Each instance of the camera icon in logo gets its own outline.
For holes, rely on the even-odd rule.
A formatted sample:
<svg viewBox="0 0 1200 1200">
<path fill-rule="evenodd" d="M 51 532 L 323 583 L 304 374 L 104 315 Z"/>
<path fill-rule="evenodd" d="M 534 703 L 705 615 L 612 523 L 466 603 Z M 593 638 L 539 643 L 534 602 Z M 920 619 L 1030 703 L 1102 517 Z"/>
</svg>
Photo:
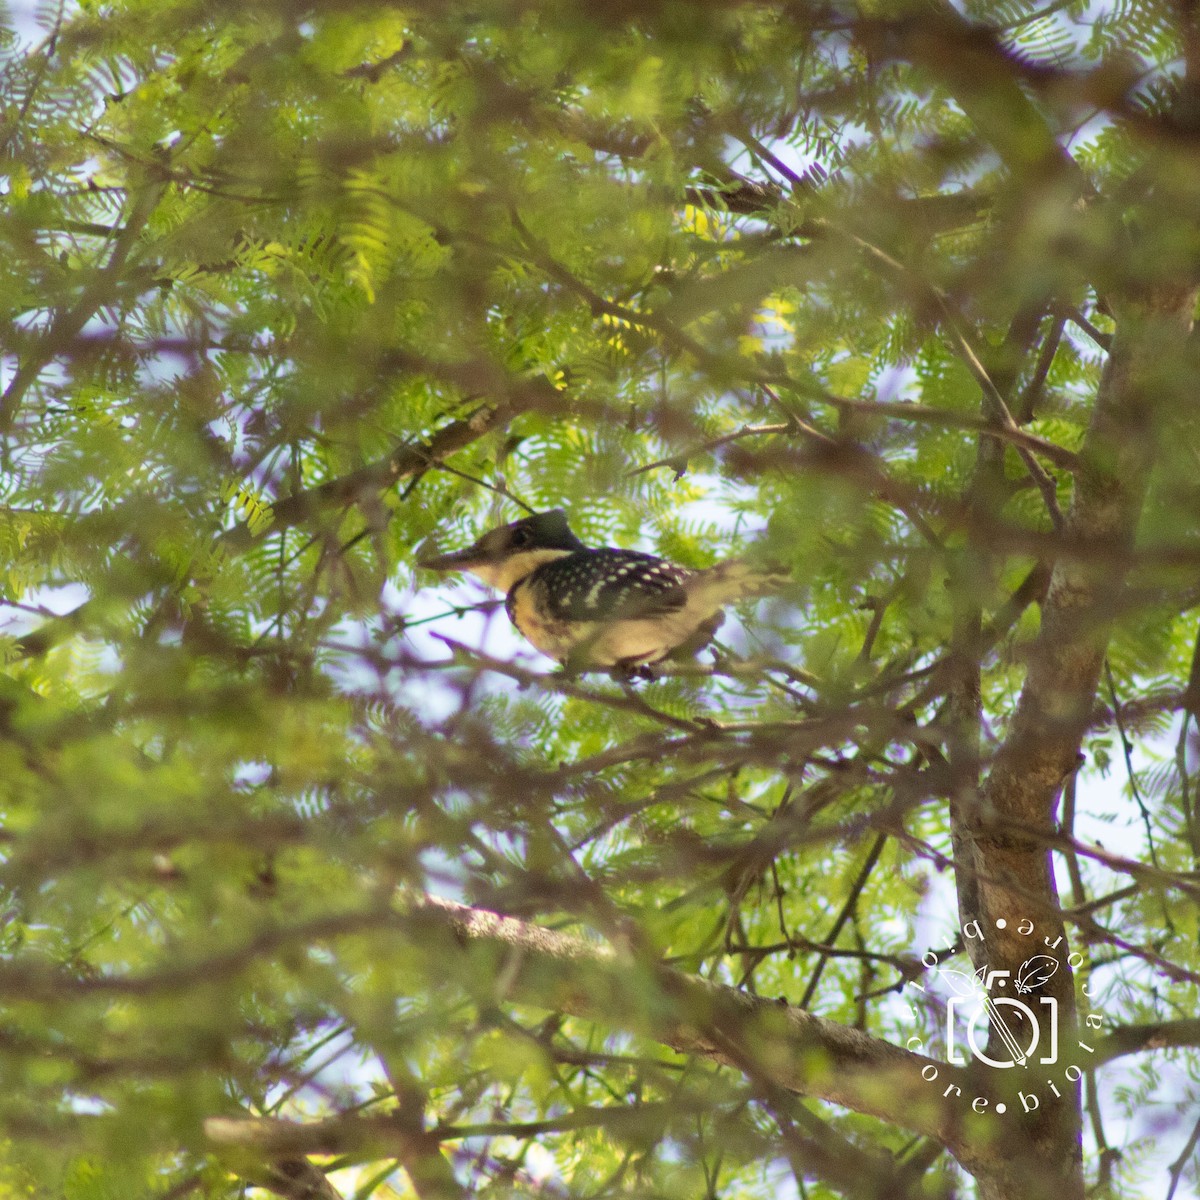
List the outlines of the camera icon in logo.
<svg viewBox="0 0 1200 1200">
<path fill-rule="evenodd" d="M 1041 1047 L 1040 1064 L 1054 1064 L 1058 1056 L 1058 1002 L 1053 996 L 1032 996 L 1053 974 L 1059 964 L 1049 955 L 1036 955 L 1026 961 L 1017 973 L 1013 989 L 1018 996 L 995 994 L 1007 989 L 1012 976 L 1009 971 L 988 971 L 986 966 L 973 974 L 941 967 L 938 972 L 954 994 L 947 999 L 945 1030 L 948 1061 L 963 1066 L 966 1060 L 960 1056 L 959 1027 L 966 1029 L 962 1043 L 976 1060 L 995 1068 L 1027 1066 Z M 984 1034 L 989 1027 L 1008 1056 L 1002 1059 L 990 1056 Z"/>
<path fill-rule="evenodd" d="M 1040 1013 L 1023 1001 L 1009 997 L 989 998 L 982 1002 L 975 997 L 968 1000 L 955 996 L 948 1000 L 946 1015 L 946 1042 L 949 1062 L 962 1066 L 966 1060 L 959 1055 L 957 1039 L 957 1026 L 959 1019 L 965 1023 L 965 1045 L 975 1059 L 989 1066 L 1000 1068 L 1028 1065 L 1040 1045 L 1045 1041 L 1044 1053 L 1036 1060 L 1044 1064 L 1055 1064 L 1058 1054 L 1058 1011 L 1056 998 L 1040 997 L 1039 1008 L 1045 1010 Z M 1010 1058 L 1005 1059 L 992 1058 L 980 1044 L 981 1018 L 986 1013 L 989 1021 L 982 1027 L 994 1029 Z M 1048 1036 L 1043 1040 L 1043 1015 Z"/>
</svg>

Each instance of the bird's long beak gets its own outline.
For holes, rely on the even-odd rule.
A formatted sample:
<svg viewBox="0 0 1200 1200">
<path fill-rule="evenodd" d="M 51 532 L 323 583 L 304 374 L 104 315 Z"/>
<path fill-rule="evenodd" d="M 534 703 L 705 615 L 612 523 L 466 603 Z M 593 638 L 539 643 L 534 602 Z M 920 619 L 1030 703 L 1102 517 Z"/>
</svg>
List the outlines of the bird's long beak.
<svg viewBox="0 0 1200 1200">
<path fill-rule="evenodd" d="M 422 568 L 437 571 L 467 570 L 485 560 L 485 556 L 473 545 L 463 550 L 418 559 L 416 565 Z"/>
</svg>

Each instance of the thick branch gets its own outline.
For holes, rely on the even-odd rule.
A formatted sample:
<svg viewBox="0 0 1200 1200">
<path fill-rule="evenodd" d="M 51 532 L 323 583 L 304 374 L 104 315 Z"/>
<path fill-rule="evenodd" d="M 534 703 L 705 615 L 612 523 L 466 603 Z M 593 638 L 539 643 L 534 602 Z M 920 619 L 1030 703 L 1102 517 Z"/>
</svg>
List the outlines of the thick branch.
<svg viewBox="0 0 1200 1200">
<path fill-rule="evenodd" d="M 1117 1027 L 1095 1046 L 1094 1066 L 1128 1055 L 1162 1049 L 1185 1047 L 1200 1047 L 1200 1018 L 1184 1018 L 1147 1024 Z"/>
<path fill-rule="evenodd" d="M 919 1132 L 964 1151 L 964 1132 L 958 1127 L 960 1112 L 941 1098 L 944 1087 L 953 1082 L 968 1091 L 968 1073 L 795 1007 L 725 987 L 659 966 L 645 967 L 636 957 L 506 917 L 442 900 L 427 899 L 411 917 L 428 925 L 431 940 L 451 934 L 463 953 L 494 959 L 495 999 L 520 1002 L 643 1033 L 680 1052 L 698 1055 L 742 1071 L 772 1086 L 824 1100 Z M 930 1086 L 920 1075 L 926 1065 L 939 1071 L 938 1087 Z"/>
<path fill-rule="evenodd" d="M 515 1002 L 600 1022 L 616 1031 L 641 1033 L 669 1047 L 744 1072 L 755 1087 L 817 1098 L 922 1133 L 972 1165 L 992 1156 L 986 1125 L 963 1127 L 960 1095 L 985 1094 L 981 1081 L 965 1070 L 905 1049 L 795 1007 L 699 979 L 646 960 L 627 947 L 602 946 L 491 912 L 427 896 L 397 919 L 427 952 L 442 956 L 449 976 L 460 966 L 481 986 L 483 1003 Z M 442 1143 L 481 1132 L 451 1126 L 422 1129 L 397 1112 L 383 1117 L 341 1116 L 304 1124 L 281 1120 L 213 1118 L 205 1122 L 206 1137 L 220 1156 L 248 1171 L 253 1164 L 303 1161 L 310 1154 L 339 1154 L 360 1162 L 380 1156 L 397 1156 L 408 1168 L 440 1157 Z M 556 1125 L 623 1127 L 645 1121 L 645 1113 L 639 1109 L 588 1110 L 555 1121 Z M 936 1085 L 921 1076 L 922 1069 L 937 1071 Z"/>
<path fill-rule="evenodd" d="M 979 882 L 976 913 L 984 936 L 971 942 L 975 965 L 1017 972 L 1029 951 L 1018 930 L 1021 917 L 1030 918 L 1053 939 L 1065 933 L 1045 836 L 1054 833 L 1054 809 L 1062 784 L 1077 767 L 1081 742 L 1094 712 L 1096 690 L 1114 612 L 1113 597 L 1124 572 L 1065 556 L 1056 563 L 1043 607 L 1042 625 L 1010 731 L 996 755 L 976 809 L 958 814 L 960 831 L 974 844 L 973 871 Z M 1127 558 L 1131 550 L 1153 460 L 1152 401 L 1162 379 L 1163 363 L 1176 361 L 1195 307 L 1195 291 L 1184 286 L 1163 288 L 1123 310 L 1098 393 L 1091 424 L 1079 457 L 1074 497 L 1064 535 L 1083 547 L 1102 546 Z M 1033 1139 L 1043 1163 L 1052 1164 L 1065 1196 L 1083 1195 L 1079 1168 L 1064 1165 L 1078 1157 L 1078 1106 L 1070 1096 L 1045 1116 Z M 1065 961 L 1047 987 L 1069 1021 L 1074 1011 L 1074 981 Z M 1020 1194 L 1011 1180 L 985 1192 L 989 1197 Z"/>
<path fill-rule="evenodd" d="M 988 836 L 986 826 L 1003 822 L 1053 832 L 1053 808 L 1063 781 L 1076 769 L 1082 738 L 1093 715 L 1097 685 L 1111 623 L 1113 593 L 1120 581 L 1120 571 L 1064 556 L 1055 566 L 1043 608 L 1042 626 L 1010 732 L 997 753 L 983 791 L 978 845 L 990 883 L 980 901 L 987 926 L 984 953 L 992 968 L 1018 968 L 1027 950 L 1012 925 L 997 931 L 995 919 L 1024 915 L 1018 894 L 1044 897 L 1046 913 L 1030 915 L 1040 923 L 1048 917 L 1063 932 L 1045 845 L 1004 834 Z M 1180 287 L 1124 315 L 1098 393 L 1092 422 L 1080 456 L 1075 493 L 1064 536 L 1085 546 L 1100 545 L 1129 555 L 1152 461 L 1147 388 L 1170 341 L 1182 342 L 1196 300 L 1193 292 Z M 1070 978 L 1059 971 L 1061 998 L 1070 1001 Z"/>
</svg>

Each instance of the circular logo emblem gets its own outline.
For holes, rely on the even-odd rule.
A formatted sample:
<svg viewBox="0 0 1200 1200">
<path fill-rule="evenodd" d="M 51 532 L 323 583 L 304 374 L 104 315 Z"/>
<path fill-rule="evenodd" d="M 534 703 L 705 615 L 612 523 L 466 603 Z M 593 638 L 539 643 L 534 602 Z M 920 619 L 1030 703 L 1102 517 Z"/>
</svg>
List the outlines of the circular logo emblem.
<svg viewBox="0 0 1200 1200">
<path fill-rule="evenodd" d="M 906 982 L 903 994 L 909 1015 L 915 1025 L 926 1011 L 936 1012 L 939 1038 L 947 1064 L 962 1067 L 972 1060 L 992 1070 L 1023 1072 L 1015 1097 L 1025 1114 L 1038 1109 L 1044 1096 L 1062 1097 L 1057 1083 L 1076 1084 L 1083 1072 L 1074 1061 L 1064 1067 L 1060 1064 L 1059 1011 L 1057 998 L 1046 993 L 1046 985 L 1065 965 L 1075 970 L 1085 963 L 1078 951 L 1061 958 L 1057 952 L 1065 939 L 1040 936 L 1033 921 L 1023 917 L 1012 926 L 1018 936 L 1029 939 L 1029 953 L 1015 972 L 990 969 L 986 963 L 974 970 L 944 964 L 931 949 L 921 958 L 928 971 L 919 979 Z M 963 1097 L 959 1085 L 945 1082 L 935 1064 L 928 1064 L 920 1071 L 924 1080 L 939 1087 L 945 1097 Z M 963 1099 L 974 1112 L 1006 1113 L 1008 1105 L 982 1096 Z M 978 921 L 971 921 L 961 931 L 964 946 L 983 945 L 983 931 Z M 915 1034 L 906 1041 L 907 1048 L 931 1058 L 935 1056 L 923 1037 Z M 1092 1011 L 1082 1022 L 1087 1029 L 1102 1028 L 1103 1015 Z M 1003 918 L 996 920 L 997 929 L 1008 929 L 1009 922 Z M 1093 1049 L 1080 1039 L 1078 1046 L 1088 1054 Z M 1088 986 L 1083 987 L 1083 996 L 1091 998 Z"/>
</svg>

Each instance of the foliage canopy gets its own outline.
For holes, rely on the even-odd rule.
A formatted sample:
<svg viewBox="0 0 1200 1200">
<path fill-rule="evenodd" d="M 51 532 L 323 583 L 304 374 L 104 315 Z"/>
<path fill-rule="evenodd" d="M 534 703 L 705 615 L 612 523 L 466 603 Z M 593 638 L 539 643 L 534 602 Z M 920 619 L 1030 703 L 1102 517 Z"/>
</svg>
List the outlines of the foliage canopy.
<svg viewBox="0 0 1200 1200">
<path fill-rule="evenodd" d="M 83 0 L 6 34 L 0 131 L 0 440 L 2 951 L 0 1195 L 231 1197 L 250 1185 L 288 1196 L 951 1196 L 969 1176 L 983 1200 L 1194 1188 L 1200 1068 L 1196 759 L 1200 437 L 1193 318 L 1200 275 L 1200 17 L 1182 2 L 707 4 L 692 0 L 315 4 Z M 651 549 L 693 566 L 747 551 L 784 566 L 797 589 L 741 613 L 719 652 L 642 684 L 559 675 L 505 632 L 493 598 L 439 587 L 412 566 L 422 544 L 463 545 L 491 524 L 556 506 L 587 541 Z M 1007 971 L 1057 1012 L 1061 1056 L 1025 1074 L 949 1057 L 940 969 Z"/>
</svg>

